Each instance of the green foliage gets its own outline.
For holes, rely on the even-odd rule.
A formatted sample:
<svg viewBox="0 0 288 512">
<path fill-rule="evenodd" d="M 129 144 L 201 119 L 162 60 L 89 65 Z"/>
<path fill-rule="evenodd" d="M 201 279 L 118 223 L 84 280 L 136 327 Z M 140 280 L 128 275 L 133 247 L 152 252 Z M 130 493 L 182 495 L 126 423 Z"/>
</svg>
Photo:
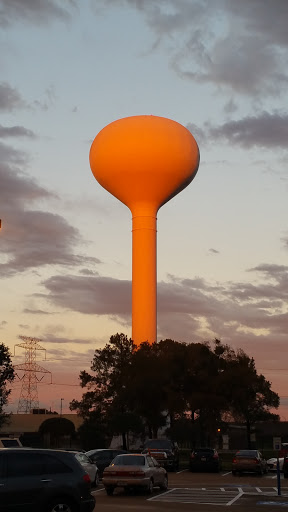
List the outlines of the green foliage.
<svg viewBox="0 0 288 512">
<path fill-rule="evenodd" d="M 9 416 L 3 411 L 3 407 L 8 403 L 8 399 L 11 389 L 7 386 L 12 383 L 15 377 L 14 370 L 12 363 L 9 349 L 2 343 L 0 343 L 0 427 L 6 422 Z"/>
</svg>

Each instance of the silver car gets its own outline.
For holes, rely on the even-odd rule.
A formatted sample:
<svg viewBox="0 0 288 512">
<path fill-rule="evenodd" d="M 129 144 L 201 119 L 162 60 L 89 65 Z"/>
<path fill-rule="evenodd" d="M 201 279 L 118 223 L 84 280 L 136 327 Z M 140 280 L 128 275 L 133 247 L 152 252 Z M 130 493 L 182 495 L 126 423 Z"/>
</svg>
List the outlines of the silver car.
<svg viewBox="0 0 288 512">
<path fill-rule="evenodd" d="M 74 451 L 71 450 L 72 453 L 74 453 L 75 457 L 82 466 L 83 468 L 89 476 L 91 481 L 91 485 L 95 487 L 99 486 L 99 471 L 96 464 L 92 462 L 86 454 L 82 452 Z"/>
<path fill-rule="evenodd" d="M 129 489 L 138 488 L 144 490 L 150 494 L 156 486 L 163 490 L 168 489 L 168 479 L 167 472 L 154 458 L 149 455 L 143 454 L 124 454 L 122 455 L 118 455 L 104 471 L 102 480 L 108 496 L 112 495 L 116 487 L 121 487 L 125 489 Z"/>
</svg>

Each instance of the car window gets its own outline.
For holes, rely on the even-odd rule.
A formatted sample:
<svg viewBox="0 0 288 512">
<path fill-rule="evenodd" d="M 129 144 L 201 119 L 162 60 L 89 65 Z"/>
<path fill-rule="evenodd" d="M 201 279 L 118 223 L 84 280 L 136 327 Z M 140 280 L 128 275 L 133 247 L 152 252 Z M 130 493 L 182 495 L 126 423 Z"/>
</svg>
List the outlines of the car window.
<svg viewBox="0 0 288 512">
<path fill-rule="evenodd" d="M 134 465 L 141 466 L 145 465 L 145 457 L 140 455 L 139 456 L 129 455 L 119 455 L 113 460 L 113 464 L 117 466 L 124 465 Z"/>
<path fill-rule="evenodd" d="M 73 472 L 73 470 L 63 462 L 57 458 L 47 454 L 43 454 L 42 456 L 43 460 L 44 468 L 45 473 L 52 474 L 69 473 Z"/>
<path fill-rule="evenodd" d="M 87 457 L 83 454 L 81 453 L 77 453 L 76 455 L 75 453 L 75 458 L 81 463 L 88 463 L 89 461 Z"/>
<path fill-rule="evenodd" d="M 110 454 L 105 453 L 107 452 L 102 453 L 104 452 L 100 453 L 96 453 L 90 456 L 92 458 L 93 456 L 93 460 L 99 461 L 103 461 L 108 459 L 110 458 Z"/>
<path fill-rule="evenodd" d="M 15 448 L 20 447 L 20 445 L 17 439 L 2 439 L 1 442 L 4 448 Z"/>
<path fill-rule="evenodd" d="M 159 465 L 159 464 L 155 458 L 151 457 L 154 464 L 154 466 L 158 467 Z"/>
<path fill-rule="evenodd" d="M 40 454 L 31 453 L 27 452 L 27 453 L 20 452 L 22 453 L 7 453 L 7 477 L 25 477 L 28 475 L 38 475 L 42 474 L 43 470 L 43 466 Z"/>
</svg>

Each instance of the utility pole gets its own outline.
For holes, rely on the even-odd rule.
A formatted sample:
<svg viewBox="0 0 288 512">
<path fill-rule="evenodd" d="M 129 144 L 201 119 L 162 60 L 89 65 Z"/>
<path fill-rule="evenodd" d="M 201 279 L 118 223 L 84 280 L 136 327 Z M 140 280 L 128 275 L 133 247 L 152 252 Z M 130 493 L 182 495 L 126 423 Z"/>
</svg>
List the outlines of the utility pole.
<svg viewBox="0 0 288 512">
<path fill-rule="evenodd" d="M 60 415 L 62 418 L 62 403 L 64 399 L 65 398 L 60 398 Z"/>
<path fill-rule="evenodd" d="M 14 348 L 14 356 L 15 354 L 15 347 L 20 347 L 25 349 L 25 362 L 14 366 L 14 370 L 22 370 L 24 374 L 21 379 L 18 377 L 22 382 L 20 397 L 19 399 L 17 413 L 30 413 L 33 408 L 38 409 L 39 405 L 37 383 L 43 379 L 45 374 L 51 374 L 51 384 L 52 382 L 52 376 L 51 372 L 40 366 L 36 362 L 36 356 L 37 350 L 45 351 L 45 360 L 46 358 L 46 350 L 38 343 L 42 340 L 33 337 L 19 336 L 23 343 L 16 344 Z M 42 377 L 38 379 L 37 373 L 43 373 Z"/>
</svg>

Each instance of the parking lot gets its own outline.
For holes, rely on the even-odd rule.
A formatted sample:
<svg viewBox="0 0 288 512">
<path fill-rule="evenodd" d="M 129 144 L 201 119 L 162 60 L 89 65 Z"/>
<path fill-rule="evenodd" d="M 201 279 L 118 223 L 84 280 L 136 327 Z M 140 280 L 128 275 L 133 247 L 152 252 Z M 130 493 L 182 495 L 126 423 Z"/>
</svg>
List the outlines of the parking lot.
<svg viewBox="0 0 288 512">
<path fill-rule="evenodd" d="M 209 473 L 193 473 L 186 470 L 176 473 L 169 473 L 169 487 L 167 491 L 161 492 L 157 489 L 150 495 L 135 492 L 127 495 L 121 488 L 116 489 L 113 496 L 107 496 L 102 484 L 93 492 L 96 498 L 95 512 L 102 509 L 106 512 L 138 511 L 157 512 L 178 512 L 190 510 L 203 512 L 212 510 L 218 506 L 233 507 L 237 506 L 237 512 L 259 509 L 266 510 L 270 512 L 279 511 L 279 507 L 288 509 L 288 482 L 281 473 L 281 496 L 278 496 L 277 477 L 276 473 L 269 473 L 261 477 L 253 474 L 246 474 L 239 476 L 233 476 L 231 472 Z"/>
</svg>

